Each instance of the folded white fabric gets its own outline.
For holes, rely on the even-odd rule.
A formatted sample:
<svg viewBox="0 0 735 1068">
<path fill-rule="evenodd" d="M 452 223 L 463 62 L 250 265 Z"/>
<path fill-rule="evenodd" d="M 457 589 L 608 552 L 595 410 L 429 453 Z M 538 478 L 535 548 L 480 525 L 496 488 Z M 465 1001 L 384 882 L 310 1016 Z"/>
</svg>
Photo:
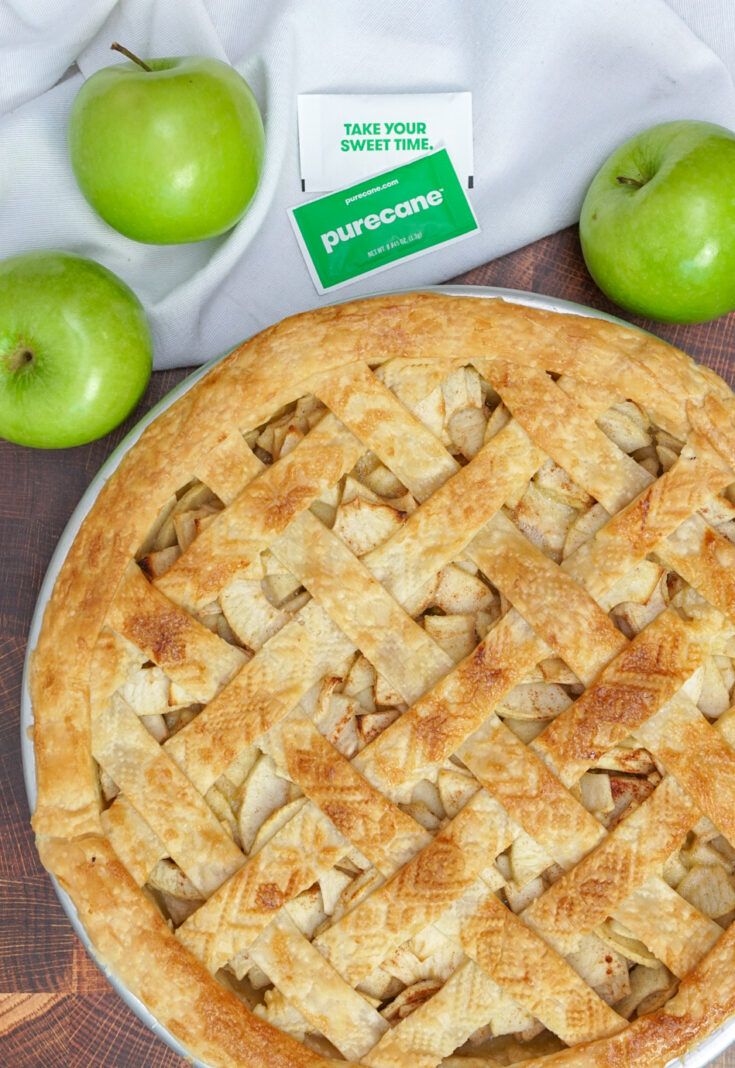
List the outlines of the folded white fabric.
<svg viewBox="0 0 735 1068">
<path fill-rule="evenodd" d="M 0 256 L 43 247 L 68 249 L 95 258 L 123 277 L 144 300 L 155 332 L 157 367 L 199 363 L 283 316 L 335 299 L 317 296 L 291 230 L 285 209 L 304 200 L 299 184 L 296 102 L 297 92 L 416 92 L 470 89 L 474 96 L 475 182 L 472 198 L 482 229 L 479 235 L 341 290 L 339 298 L 440 281 L 571 223 L 577 216 L 585 188 L 602 159 L 624 138 L 656 121 L 697 117 L 735 127 L 735 4 L 725 0 L 441 0 L 118 0 L 0 0 Z M 267 136 L 266 162 L 259 190 L 245 219 L 227 236 L 197 245 L 157 247 L 130 242 L 99 220 L 78 191 L 68 161 L 65 130 L 71 103 L 84 77 L 119 58 L 108 50 L 115 39 L 142 55 L 208 54 L 230 61 L 252 85 L 263 111 Z M 75 61 L 80 71 L 58 82 Z"/>
</svg>

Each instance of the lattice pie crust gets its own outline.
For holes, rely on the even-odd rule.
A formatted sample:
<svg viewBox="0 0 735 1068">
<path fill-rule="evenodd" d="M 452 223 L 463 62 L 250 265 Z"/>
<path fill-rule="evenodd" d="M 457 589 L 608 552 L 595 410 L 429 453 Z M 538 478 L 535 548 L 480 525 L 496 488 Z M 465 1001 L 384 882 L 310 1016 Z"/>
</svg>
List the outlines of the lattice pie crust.
<svg viewBox="0 0 735 1068">
<path fill-rule="evenodd" d="M 496 1065 L 662 1065 L 735 1011 L 735 707 L 735 399 L 721 379 L 655 338 L 605 322 L 480 299 L 415 294 L 341 305 L 287 320 L 240 347 L 151 425 L 105 486 L 73 544 L 48 606 L 31 673 L 39 792 L 34 824 L 43 861 L 69 892 L 102 959 L 175 1036 L 210 1065 L 274 1068 L 356 1064 L 377 1068 L 484 1068 Z"/>
</svg>

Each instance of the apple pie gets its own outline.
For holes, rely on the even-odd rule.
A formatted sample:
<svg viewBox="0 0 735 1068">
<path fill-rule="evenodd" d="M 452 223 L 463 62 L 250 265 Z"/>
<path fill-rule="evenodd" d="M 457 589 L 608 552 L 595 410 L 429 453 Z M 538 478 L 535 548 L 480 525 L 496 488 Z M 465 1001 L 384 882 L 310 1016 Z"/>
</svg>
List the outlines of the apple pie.
<svg viewBox="0 0 735 1068">
<path fill-rule="evenodd" d="M 105 485 L 79 531 L 55 584 L 31 665 L 38 799 L 33 820 L 42 861 L 68 891 L 101 960 L 191 1054 L 218 1068 L 489 1068 L 522 1062 L 528 1066 L 655 1066 L 688 1049 L 735 1011 L 735 399 L 718 376 L 655 337 L 608 322 L 485 299 L 423 293 L 352 302 L 287 319 L 241 346 L 154 420 Z"/>
</svg>

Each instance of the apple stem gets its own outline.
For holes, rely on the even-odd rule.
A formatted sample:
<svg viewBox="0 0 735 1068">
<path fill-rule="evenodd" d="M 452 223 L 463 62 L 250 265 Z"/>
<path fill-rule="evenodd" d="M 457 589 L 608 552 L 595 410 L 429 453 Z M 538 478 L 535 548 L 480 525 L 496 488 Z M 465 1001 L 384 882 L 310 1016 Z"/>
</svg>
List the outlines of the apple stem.
<svg viewBox="0 0 735 1068">
<path fill-rule="evenodd" d="M 17 372 L 21 370 L 29 364 L 33 362 L 34 356 L 33 352 L 22 344 L 6 356 L 6 364 L 10 372 Z"/>
<path fill-rule="evenodd" d="M 633 186 L 637 188 L 642 188 L 646 184 L 644 179 L 637 179 L 626 176 L 617 176 L 616 180 L 620 184 Z"/>
<path fill-rule="evenodd" d="M 124 46 L 114 41 L 109 48 L 120 53 L 138 65 L 144 70 L 148 72 L 152 72 L 152 68 L 145 62 Z"/>
</svg>

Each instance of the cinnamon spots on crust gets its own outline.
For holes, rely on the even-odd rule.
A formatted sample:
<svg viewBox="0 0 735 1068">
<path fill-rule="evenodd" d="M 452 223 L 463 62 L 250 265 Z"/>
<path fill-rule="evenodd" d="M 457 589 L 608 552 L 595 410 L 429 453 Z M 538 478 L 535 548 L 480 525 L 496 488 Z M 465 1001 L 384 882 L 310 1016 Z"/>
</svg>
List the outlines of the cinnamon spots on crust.
<svg viewBox="0 0 735 1068">
<path fill-rule="evenodd" d="M 718 538 L 714 530 L 708 525 L 706 525 L 703 534 L 701 549 L 701 553 L 712 559 L 715 564 L 720 563 L 717 559 L 715 551 L 718 543 Z"/>
<path fill-rule="evenodd" d="M 564 713 L 544 731 L 545 744 L 567 758 L 595 762 L 603 752 L 645 721 L 669 700 L 701 661 L 702 654 L 697 642 L 692 641 L 678 615 L 668 612 L 662 614 L 633 640 L 630 644 L 603 672 L 599 679 Z"/>
<path fill-rule="evenodd" d="M 339 768 L 335 763 L 332 757 L 331 747 L 324 739 L 324 744 L 329 750 L 326 756 L 320 744 L 311 749 L 288 746 L 286 753 L 286 762 L 288 770 L 296 782 L 312 784 L 318 790 L 319 786 L 325 782 L 330 784 L 339 778 Z"/>
<path fill-rule="evenodd" d="M 461 685 L 462 701 L 453 701 L 450 693 L 447 698 L 434 698 L 430 692 L 415 707 L 414 735 L 427 759 L 431 761 L 440 761 L 466 736 L 476 719 L 478 724 L 488 713 L 496 690 L 505 686 L 507 675 L 505 669 L 491 666 L 489 649 L 481 643 L 456 670 Z"/>
<path fill-rule="evenodd" d="M 655 784 L 647 780 L 638 778 L 622 779 L 610 775 L 610 786 L 613 802 L 617 803 L 621 798 L 625 798 L 628 802 L 636 807 L 648 798 L 654 792 Z"/>
<path fill-rule="evenodd" d="M 165 611 L 134 614 L 126 617 L 123 630 L 128 638 L 151 655 L 151 659 L 158 663 L 178 663 L 186 658 L 186 641 L 183 633 L 187 626 L 187 619 L 174 609 Z"/>
<path fill-rule="evenodd" d="M 211 592 L 215 595 L 226 586 L 231 577 L 235 575 L 239 569 L 244 569 L 250 562 L 246 557 L 240 556 L 236 561 L 226 560 L 207 563 L 204 569 L 197 569 L 192 571 L 192 575 L 201 591 Z M 186 565 L 187 559 L 185 554 L 181 559 Z"/>
<path fill-rule="evenodd" d="M 695 663 L 698 659 L 696 645 L 689 640 L 683 626 L 674 615 L 667 619 L 667 629 L 659 640 L 652 640 L 653 636 L 644 630 L 620 656 L 618 671 L 656 678 L 678 677 L 683 673 L 688 674 L 691 658 L 690 647 L 694 644 Z"/>
<path fill-rule="evenodd" d="M 414 733 L 416 741 L 421 748 L 427 759 L 431 761 L 441 760 L 452 737 L 449 720 L 449 710 L 445 702 L 440 702 L 433 711 L 426 715 L 417 716 L 415 722 Z"/>
<path fill-rule="evenodd" d="M 581 697 L 576 705 L 577 713 L 572 716 L 573 705 L 566 715 L 549 725 L 544 733 L 547 744 L 563 754 L 566 759 L 576 759 L 592 763 L 599 759 L 607 748 L 631 729 L 643 722 L 651 713 L 656 692 L 630 684 L 612 682 L 608 685 L 601 683 Z"/>
<path fill-rule="evenodd" d="M 707 1031 L 702 1018 L 692 1017 L 689 1013 L 678 1016 L 663 1010 L 643 1019 L 646 1023 L 639 1028 L 631 1027 L 620 1036 L 625 1049 L 625 1065 L 645 1063 L 644 1059 L 663 1050 L 666 1054 L 666 1060 L 687 1048 L 695 1038 Z M 706 1011 L 703 1015 L 705 1021 L 710 1016 L 715 1022 L 718 1018 L 716 1013 Z"/>
<path fill-rule="evenodd" d="M 628 540 L 632 546 L 648 551 L 658 542 L 661 536 L 660 524 L 655 519 L 654 494 L 660 495 L 660 489 L 659 482 L 654 482 L 635 500 L 625 509 L 614 517 L 611 523 L 615 527 L 616 538 L 624 532 L 628 532 Z"/>
<path fill-rule="evenodd" d="M 560 899 L 560 911 L 569 911 L 575 914 L 577 907 L 576 901 L 581 899 L 596 900 L 604 903 L 608 901 L 611 889 L 614 884 L 611 878 L 591 875 L 576 887 L 574 894 Z"/>
<path fill-rule="evenodd" d="M 286 898 L 283 892 L 276 884 L 271 882 L 262 884 L 258 888 L 256 895 L 256 902 L 262 908 L 268 910 L 278 910 L 284 903 Z"/>
<path fill-rule="evenodd" d="M 644 494 L 641 500 L 640 513 L 642 523 L 645 524 L 650 510 L 651 502 L 651 492 Z"/>
<path fill-rule="evenodd" d="M 320 805 L 324 813 L 345 837 L 349 837 L 351 831 L 353 831 L 358 822 L 356 813 L 353 806 L 336 800 L 334 801 L 325 801 Z"/>
<path fill-rule="evenodd" d="M 586 722 L 585 726 L 595 729 L 596 723 L 628 725 L 632 726 L 637 725 L 651 713 L 656 691 L 647 687 L 613 680 L 609 685 L 603 684 L 596 686 L 589 704 L 594 710 L 595 715 Z"/>
<path fill-rule="evenodd" d="M 99 531 L 90 536 L 86 549 L 86 564 L 93 569 L 99 569 L 101 562 L 101 557 L 104 549 L 107 543 L 107 540 L 103 532 Z"/>
<path fill-rule="evenodd" d="M 477 688 L 482 688 L 484 696 L 504 679 L 506 673 L 504 669 L 490 666 L 489 648 L 481 643 L 467 659 L 462 666 L 462 672 L 467 683 L 474 683 Z"/>
<path fill-rule="evenodd" d="M 410 888 L 413 895 L 419 895 L 421 891 L 430 892 L 433 899 L 437 901 L 454 901 L 461 893 L 464 886 L 471 880 L 466 871 L 466 858 L 454 842 L 445 838 L 437 838 L 418 854 L 409 865 L 402 869 L 397 878 L 405 881 Z"/>
<path fill-rule="evenodd" d="M 256 504 L 262 513 L 265 525 L 274 532 L 284 530 L 293 519 L 307 508 L 319 493 L 322 485 L 331 485 L 339 480 L 343 473 L 341 449 L 329 451 L 323 447 L 316 451 L 313 461 L 314 469 L 319 469 L 313 478 L 303 472 L 306 458 L 298 466 L 295 458 L 292 463 L 290 453 L 283 466 L 277 465 L 269 470 L 268 477 L 264 479 L 256 479 L 248 488 L 247 492 L 251 506 Z M 305 445 L 307 459 L 314 450 L 312 446 Z M 300 479 L 297 483 L 295 477 Z"/>
<path fill-rule="evenodd" d="M 284 494 L 275 493 L 271 496 L 261 498 L 265 517 L 269 528 L 278 531 L 283 530 L 293 518 L 301 512 L 314 496 L 314 487 L 309 485 L 291 486 Z"/>
<path fill-rule="evenodd" d="M 700 551 L 700 555 L 705 573 L 709 572 L 714 583 L 714 592 L 709 598 L 712 603 L 724 606 L 735 604 L 735 573 L 731 565 L 731 560 L 733 544 L 717 533 L 707 524 L 704 530 Z M 719 595 L 720 601 L 714 600 Z"/>
<path fill-rule="evenodd" d="M 363 440 L 368 439 L 368 436 L 373 434 L 376 428 L 387 422 L 390 418 L 392 413 L 384 408 L 377 406 L 368 406 L 360 414 L 355 423 L 356 430 L 360 432 Z"/>
</svg>

